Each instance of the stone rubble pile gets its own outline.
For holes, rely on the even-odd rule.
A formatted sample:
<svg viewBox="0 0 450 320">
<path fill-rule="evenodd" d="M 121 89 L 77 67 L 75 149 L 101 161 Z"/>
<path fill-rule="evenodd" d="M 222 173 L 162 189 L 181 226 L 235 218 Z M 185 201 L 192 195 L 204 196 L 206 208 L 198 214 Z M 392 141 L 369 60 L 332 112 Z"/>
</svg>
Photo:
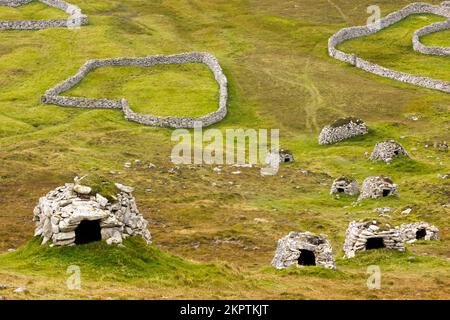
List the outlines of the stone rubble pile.
<svg viewBox="0 0 450 320">
<path fill-rule="evenodd" d="M 337 119 L 334 123 L 323 128 L 319 136 L 319 144 L 322 145 L 332 144 L 360 135 L 364 135 L 368 133 L 368 128 L 366 124 L 362 120 L 350 117 L 349 118 Z"/>
<path fill-rule="evenodd" d="M 322 235 L 318 235 L 308 232 L 291 232 L 290 234 L 278 241 L 278 245 L 272 264 L 275 268 L 280 269 L 287 268 L 292 266 L 311 265 L 316 265 L 331 269 L 336 269 L 335 261 L 331 245 L 326 236 Z M 305 263 L 302 262 L 303 256 L 305 256 L 304 261 Z M 308 264 L 307 260 L 309 256 L 310 260 Z"/>
<path fill-rule="evenodd" d="M 35 235 L 43 237 L 42 246 L 50 241 L 52 246 L 66 246 L 78 244 L 78 236 L 80 236 L 82 222 L 87 221 L 98 223 L 98 237 L 110 244 L 121 244 L 124 239 L 133 236 L 142 236 L 147 243 L 151 243 L 151 235 L 147 228 L 148 223 L 139 212 L 135 199 L 132 194 L 133 188 L 116 183 L 116 187 L 118 192 L 116 196 L 117 200 L 111 201 L 99 194 L 91 194 L 92 188 L 80 185 L 78 179 L 73 182 L 57 188 L 41 198 L 34 210 L 34 220 L 36 224 Z"/>
</svg>

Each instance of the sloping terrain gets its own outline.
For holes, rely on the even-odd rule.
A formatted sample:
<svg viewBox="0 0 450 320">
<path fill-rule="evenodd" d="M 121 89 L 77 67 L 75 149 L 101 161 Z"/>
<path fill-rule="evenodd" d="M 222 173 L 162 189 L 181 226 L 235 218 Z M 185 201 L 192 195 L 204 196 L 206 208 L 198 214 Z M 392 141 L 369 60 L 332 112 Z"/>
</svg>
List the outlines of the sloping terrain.
<svg viewBox="0 0 450 320">
<path fill-rule="evenodd" d="M 0 256 L 0 284 L 27 287 L 29 293 L 17 294 L 10 290 L 0 291 L 0 295 L 12 298 L 177 298 L 365 299 L 386 298 L 419 299 L 450 299 L 450 221 L 450 180 L 441 179 L 437 175 L 450 173 L 449 152 L 431 147 L 435 141 L 450 141 L 450 95 L 377 77 L 330 58 L 327 53 L 327 39 L 343 27 L 365 24 L 370 1 L 318 0 L 275 1 L 271 0 L 133 1 L 106 0 L 102 1 L 71 0 L 89 16 L 90 24 L 77 30 L 3 31 L 0 35 L 0 252 L 23 247 L 14 253 Z M 278 175 L 261 178 L 259 168 L 239 168 L 240 174 L 232 174 L 237 168 L 224 167 L 219 175 L 213 166 L 180 166 L 176 171 L 169 158 L 173 145 L 170 129 L 147 127 L 125 121 L 121 112 L 110 110 L 80 110 L 40 104 L 39 99 L 45 91 L 75 73 L 88 59 L 177 53 L 190 51 L 209 52 L 217 57 L 229 81 L 229 115 L 213 128 L 279 128 L 283 147 L 293 151 L 296 162 L 282 167 Z M 149 222 L 155 246 L 146 249 L 137 241 L 125 242 L 126 250 L 94 244 L 78 248 L 40 249 L 33 235 L 32 211 L 40 196 L 78 176 L 91 173 L 100 174 L 136 188 L 138 206 Z M 123 68 L 95 73 L 70 92 L 75 96 L 136 98 L 135 105 L 142 112 L 159 112 L 163 115 L 200 115 L 216 108 L 216 86 L 209 73 L 201 67 L 184 66 L 143 70 Z M 409 18 L 371 37 L 352 40 L 341 45 L 347 50 L 393 69 L 449 80 L 449 57 L 431 57 L 412 52 L 411 37 L 413 31 L 440 18 L 425 15 Z M 380 217 L 373 210 L 381 207 L 392 207 L 390 223 L 396 225 L 410 221 L 426 221 L 439 227 L 442 240 L 438 242 L 419 242 L 407 246 L 407 252 L 370 251 L 344 261 L 342 248 L 348 223 L 353 220 Z M 276 271 L 269 267 L 278 240 L 289 232 L 303 230 L 328 234 L 335 252 L 338 272 L 312 268 Z M 333 179 L 343 174 L 352 175 L 360 182 L 369 175 L 385 174 L 399 185 L 399 198 L 367 200 L 356 206 L 352 197 L 333 198 L 328 194 Z M 368 135 L 331 146 L 318 146 L 317 137 L 321 128 L 339 117 L 350 115 L 362 118 L 372 128 Z M 391 138 L 401 142 L 411 155 L 411 159 L 398 159 L 389 165 L 369 162 L 363 153 L 370 152 L 377 142 Z M 43 9 L 36 18 L 52 18 L 53 11 L 34 3 L 18 9 L 0 8 L 0 19 L 34 18 L 34 6 Z M 82 291 L 69 291 L 66 286 L 67 266 L 81 263 Z M 382 290 L 367 290 L 368 265 L 379 265 L 382 272 Z M 449 46 L 448 31 L 424 37 L 423 42 L 428 45 Z M 384 15 L 404 7 L 409 1 L 378 1 Z M 134 160 L 157 165 L 151 169 L 134 165 Z M 400 213 L 407 208 L 414 209 L 407 216 Z"/>
</svg>

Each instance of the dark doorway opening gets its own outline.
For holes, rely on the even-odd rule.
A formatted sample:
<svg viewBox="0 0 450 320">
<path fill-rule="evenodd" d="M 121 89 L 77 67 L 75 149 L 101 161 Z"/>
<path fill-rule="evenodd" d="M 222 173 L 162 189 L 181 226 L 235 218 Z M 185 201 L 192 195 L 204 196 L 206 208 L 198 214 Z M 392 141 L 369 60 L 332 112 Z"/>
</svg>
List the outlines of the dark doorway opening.
<svg viewBox="0 0 450 320">
<path fill-rule="evenodd" d="M 391 190 L 387 189 L 384 189 L 383 192 L 383 197 L 386 197 L 390 195 L 391 194 Z"/>
<path fill-rule="evenodd" d="M 343 188 L 337 188 L 337 191 L 340 193 L 344 193 L 345 191 L 345 189 Z"/>
<path fill-rule="evenodd" d="M 417 240 L 421 240 L 425 239 L 426 233 L 426 229 L 424 228 L 419 229 L 416 233 L 416 238 Z"/>
<path fill-rule="evenodd" d="M 101 233 L 100 220 L 89 221 L 87 220 L 83 220 L 76 229 L 75 232 L 76 237 L 75 238 L 75 244 L 79 245 L 97 241 L 101 241 Z"/>
<path fill-rule="evenodd" d="M 368 238 L 366 244 L 366 250 L 378 249 L 385 248 L 385 246 L 383 238 Z"/>
<path fill-rule="evenodd" d="M 301 250 L 300 252 L 300 256 L 298 259 L 298 264 L 302 266 L 316 266 L 315 255 L 312 251 L 306 250 Z"/>
</svg>

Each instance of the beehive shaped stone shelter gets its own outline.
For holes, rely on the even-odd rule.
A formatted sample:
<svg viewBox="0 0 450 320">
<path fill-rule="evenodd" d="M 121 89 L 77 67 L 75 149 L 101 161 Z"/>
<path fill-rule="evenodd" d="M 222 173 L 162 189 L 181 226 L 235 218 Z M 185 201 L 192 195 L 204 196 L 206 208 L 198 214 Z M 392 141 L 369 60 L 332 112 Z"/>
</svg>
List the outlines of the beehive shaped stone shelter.
<svg viewBox="0 0 450 320">
<path fill-rule="evenodd" d="M 379 176 L 374 176 L 366 178 L 363 183 L 361 190 L 360 199 L 366 199 L 370 198 L 373 199 L 391 196 L 398 196 L 398 188 L 396 184 L 389 178 L 385 176 L 381 175 Z"/>
<path fill-rule="evenodd" d="M 337 119 L 334 123 L 323 128 L 319 136 L 319 144 L 322 145 L 332 144 L 360 135 L 364 135 L 368 133 L 368 128 L 366 124 L 360 119 L 352 117 L 345 118 Z"/>
<path fill-rule="evenodd" d="M 22 20 L 4 21 L 0 21 L 0 30 L 37 30 L 53 28 L 73 27 L 73 28 L 88 24 L 88 17 L 84 15 L 79 7 L 68 3 L 62 0 L 37 0 L 40 2 L 47 5 L 65 12 L 70 16 L 66 19 L 40 20 Z M 30 3 L 33 0 L 0 0 L 0 6 L 17 7 Z"/>
<path fill-rule="evenodd" d="M 349 177 L 343 176 L 341 176 L 334 181 L 331 187 L 330 193 L 331 195 L 336 194 L 341 194 L 339 193 L 347 194 L 351 196 L 357 196 L 359 193 L 359 189 L 358 182 L 354 179 Z"/>
<path fill-rule="evenodd" d="M 376 221 L 366 222 L 356 222 L 354 221 L 350 223 L 346 233 L 346 237 L 344 247 L 345 257 L 349 258 L 353 258 L 358 251 L 362 251 L 385 248 L 401 251 L 405 250 L 403 241 L 399 229 L 393 229 L 388 225 L 384 225 Z"/>
<path fill-rule="evenodd" d="M 148 223 L 139 212 L 135 199 L 132 194 L 133 188 L 116 183 L 117 192 L 116 199 L 111 201 L 99 194 L 93 194 L 91 188 L 82 185 L 77 181 L 57 188 L 41 198 L 34 210 L 34 219 L 36 223 L 35 236 L 41 236 L 43 245 L 50 241 L 52 246 L 62 246 L 79 245 L 102 240 L 109 244 L 121 244 L 123 239 L 133 236 L 142 236 L 147 243 L 151 243 L 151 235 L 147 228 Z"/>
<path fill-rule="evenodd" d="M 375 161 L 382 161 L 386 163 L 390 163 L 393 159 L 400 156 L 404 156 L 409 157 L 407 152 L 401 144 L 393 140 L 387 140 L 389 141 L 384 141 L 377 144 L 374 149 L 369 159 Z"/>
<path fill-rule="evenodd" d="M 400 233 L 402 238 L 404 242 L 410 243 L 414 242 L 418 240 L 439 240 L 439 232 L 438 228 L 425 222 L 415 222 L 413 223 L 402 224 L 399 228 Z"/>
<path fill-rule="evenodd" d="M 331 245 L 326 236 L 322 235 L 318 235 L 308 232 L 291 232 L 289 235 L 279 240 L 275 255 L 272 261 L 272 264 L 275 268 L 280 269 L 287 268 L 293 266 L 320 266 L 331 269 L 336 269 L 335 262 Z"/>
</svg>

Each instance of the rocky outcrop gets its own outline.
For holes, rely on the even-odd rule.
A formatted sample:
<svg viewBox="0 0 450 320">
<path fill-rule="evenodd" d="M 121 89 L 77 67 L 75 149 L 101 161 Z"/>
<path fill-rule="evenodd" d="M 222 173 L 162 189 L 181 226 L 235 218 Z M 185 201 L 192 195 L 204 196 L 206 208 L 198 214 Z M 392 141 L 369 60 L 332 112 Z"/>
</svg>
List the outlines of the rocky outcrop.
<svg viewBox="0 0 450 320">
<path fill-rule="evenodd" d="M 375 161 L 382 161 L 386 163 L 390 163 L 394 158 L 401 156 L 409 157 L 407 152 L 401 144 L 393 140 L 389 140 L 387 141 L 381 142 L 376 145 L 369 159 Z"/>
<path fill-rule="evenodd" d="M 147 228 L 148 223 L 139 212 L 135 199 L 132 194 L 133 189 L 116 183 L 117 192 L 116 199 L 111 201 L 99 194 L 93 194 L 90 187 L 80 185 L 78 179 L 74 182 L 57 188 L 41 198 L 34 210 L 34 221 L 36 222 L 35 235 L 43 238 L 42 243 L 43 245 L 50 241 L 52 246 L 68 246 L 102 240 L 109 244 L 121 244 L 124 238 L 135 236 L 142 236 L 147 243 L 151 243 L 151 235 Z"/>
<path fill-rule="evenodd" d="M 366 124 L 362 120 L 351 117 L 336 120 L 333 124 L 332 124 L 323 128 L 319 136 L 319 144 L 322 145 L 332 144 L 360 135 L 364 135 L 368 133 L 368 128 Z"/>
<path fill-rule="evenodd" d="M 88 24 L 88 17 L 82 13 L 81 9 L 78 7 L 61 0 L 38 0 L 38 1 L 47 5 L 63 11 L 71 16 L 67 19 L 45 20 L 24 20 L 4 21 L 0 21 L 0 30 L 37 30 L 53 28 L 77 27 Z M 0 0 L 0 6 L 18 7 L 31 2 L 31 0 Z"/>
<path fill-rule="evenodd" d="M 398 188 L 396 184 L 392 180 L 385 176 L 373 176 L 365 179 L 362 185 L 361 192 L 359 199 L 367 199 L 369 198 L 374 199 L 383 197 L 394 196 L 398 196 Z"/>
<path fill-rule="evenodd" d="M 329 39 L 328 46 L 329 55 L 334 58 L 352 65 L 367 72 L 373 73 L 373 74 L 418 86 L 429 88 L 445 92 L 450 92 L 450 82 L 425 77 L 392 70 L 362 59 L 353 54 L 349 54 L 335 48 L 340 44 L 348 40 L 361 37 L 365 37 L 376 33 L 400 21 L 413 14 L 435 14 L 450 19 L 450 7 L 447 0 L 439 6 L 426 3 L 414 3 L 407 6 L 401 10 L 390 14 L 381 20 L 379 25 L 370 25 L 346 28 L 341 30 L 335 34 Z M 436 23 L 415 32 L 413 39 L 413 46 L 415 50 L 425 54 L 448 55 L 448 48 L 428 47 L 420 43 L 420 36 L 431 33 L 447 29 L 449 26 L 449 21 Z"/>
<path fill-rule="evenodd" d="M 287 268 L 293 266 L 320 266 L 331 269 L 336 269 L 335 261 L 331 245 L 325 235 L 318 235 L 308 232 L 291 232 L 290 234 L 278 241 L 278 246 L 276 250 L 275 256 L 272 261 L 272 264 L 275 268 L 280 269 Z"/>
<path fill-rule="evenodd" d="M 354 221 L 350 223 L 346 233 L 346 237 L 343 249 L 345 253 L 345 258 L 351 258 L 355 257 L 356 252 L 369 250 L 386 248 L 401 251 L 405 250 L 403 241 L 399 229 L 391 228 L 390 226 L 381 224 L 376 221 L 366 222 L 356 222 Z"/>
<path fill-rule="evenodd" d="M 414 242 L 418 240 L 439 240 L 439 229 L 436 227 L 425 222 L 416 222 L 412 223 L 402 224 L 399 228 L 399 232 L 404 242 L 410 243 Z"/>
<path fill-rule="evenodd" d="M 205 127 L 221 121 L 227 115 L 227 102 L 228 98 L 227 79 L 223 72 L 219 63 L 215 57 L 207 53 L 184 53 L 172 55 L 161 55 L 138 58 L 121 58 L 90 60 L 84 64 L 76 74 L 46 92 L 41 98 L 41 102 L 47 104 L 53 104 L 65 107 L 94 108 L 103 109 L 121 109 L 127 120 L 141 124 L 151 126 L 178 128 L 193 128 L 200 125 Z M 89 73 L 98 68 L 104 67 L 121 66 L 150 67 L 157 65 L 180 64 L 185 64 L 188 63 L 201 63 L 207 65 L 212 72 L 219 86 L 219 105 L 217 111 L 213 112 L 201 117 L 196 118 L 188 117 L 161 117 L 145 114 L 139 114 L 135 112 L 129 107 L 126 99 L 113 100 L 107 99 L 94 99 L 62 96 L 60 94 L 67 91 L 72 88 L 84 79 Z"/>
<path fill-rule="evenodd" d="M 351 196 L 358 196 L 359 192 L 359 188 L 358 183 L 355 179 L 349 177 L 343 176 L 341 176 L 333 182 L 330 192 L 331 195 L 336 194 L 341 194 L 339 193 L 347 194 Z"/>
</svg>

